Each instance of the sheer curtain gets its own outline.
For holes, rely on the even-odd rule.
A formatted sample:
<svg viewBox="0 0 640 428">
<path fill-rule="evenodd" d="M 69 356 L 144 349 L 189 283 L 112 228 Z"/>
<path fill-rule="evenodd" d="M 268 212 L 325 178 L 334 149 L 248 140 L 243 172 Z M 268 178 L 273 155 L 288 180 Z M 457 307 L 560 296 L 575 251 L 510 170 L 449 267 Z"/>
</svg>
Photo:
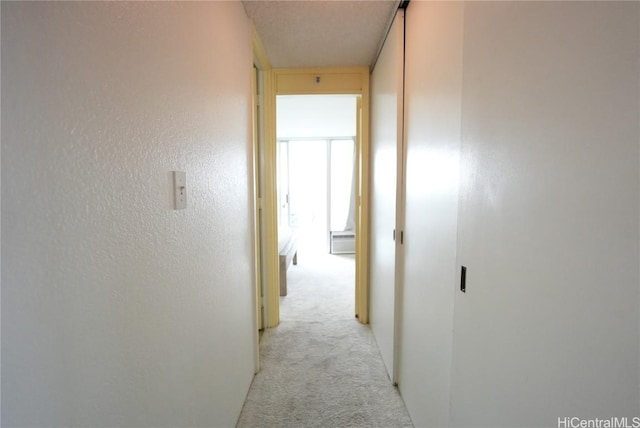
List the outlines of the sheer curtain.
<svg viewBox="0 0 640 428">
<path fill-rule="evenodd" d="M 330 224 L 329 230 L 334 232 L 351 230 L 349 226 L 350 222 L 353 223 L 353 216 L 354 202 L 353 198 L 354 186 L 353 180 L 354 176 L 354 138 L 342 138 L 329 140 L 329 148 L 330 162 L 329 166 L 330 182 L 329 205 L 330 203 Z"/>
<path fill-rule="evenodd" d="M 356 169 L 356 147 L 354 142 L 353 147 L 351 182 L 351 188 L 349 206 L 348 211 L 347 218 L 344 230 L 347 231 L 351 231 L 355 232 L 356 194 Z"/>
</svg>

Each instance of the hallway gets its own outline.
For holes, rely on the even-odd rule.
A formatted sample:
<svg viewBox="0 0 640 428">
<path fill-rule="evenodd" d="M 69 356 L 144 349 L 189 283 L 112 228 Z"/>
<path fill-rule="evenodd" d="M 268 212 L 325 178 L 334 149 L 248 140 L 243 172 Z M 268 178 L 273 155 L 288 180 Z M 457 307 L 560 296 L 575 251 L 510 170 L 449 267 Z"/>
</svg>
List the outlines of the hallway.
<svg viewBox="0 0 640 428">
<path fill-rule="evenodd" d="M 354 256 L 316 255 L 312 258 L 300 257 L 298 266 L 292 266 L 288 271 L 289 295 L 281 298 L 281 324 L 276 328 L 266 330 L 260 342 L 261 370 L 253 382 L 237 425 L 241 428 L 266 427 L 413 427 L 401 397 L 388 378 L 376 343 L 369 326 L 360 324 L 353 316 L 353 288 Z"/>
</svg>

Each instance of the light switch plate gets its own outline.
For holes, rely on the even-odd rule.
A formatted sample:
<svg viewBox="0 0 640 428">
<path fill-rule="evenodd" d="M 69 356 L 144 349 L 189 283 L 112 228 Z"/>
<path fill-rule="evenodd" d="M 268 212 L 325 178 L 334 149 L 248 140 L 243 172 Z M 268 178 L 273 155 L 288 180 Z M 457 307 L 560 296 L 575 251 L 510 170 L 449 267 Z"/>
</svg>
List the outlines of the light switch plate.
<svg viewBox="0 0 640 428">
<path fill-rule="evenodd" d="M 186 173 L 181 171 L 173 171 L 174 185 L 174 208 L 177 210 L 186 209 L 187 205 L 187 196 L 186 177 Z"/>
</svg>

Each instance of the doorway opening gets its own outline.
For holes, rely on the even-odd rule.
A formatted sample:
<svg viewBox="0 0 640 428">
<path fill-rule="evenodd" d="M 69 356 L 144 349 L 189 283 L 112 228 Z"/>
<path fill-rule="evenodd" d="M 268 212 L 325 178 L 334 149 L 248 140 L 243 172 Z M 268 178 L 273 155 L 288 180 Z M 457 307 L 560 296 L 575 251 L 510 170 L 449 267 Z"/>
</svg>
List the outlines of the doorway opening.
<svg viewBox="0 0 640 428">
<path fill-rule="evenodd" d="M 277 157 L 278 142 L 277 123 L 277 96 L 317 96 L 321 95 L 346 96 L 356 100 L 355 165 L 356 189 L 355 214 L 355 304 L 353 314 L 361 324 L 368 324 L 368 313 L 369 291 L 368 287 L 369 175 L 369 67 L 352 67 L 347 68 L 277 69 L 268 69 L 262 74 L 265 93 L 259 95 L 260 112 L 263 118 L 264 144 L 259 144 L 260 160 L 260 188 L 262 192 L 255 202 L 260 211 L 262 240 L 260 254 L 263 295 L 262 302 L 263 327 L 267 329 L 278 326 L 280 319 L 280 297 L 281 279 L 287 275 L 281 275 L 282 263 L 279 253 L 279 235 Z M 285 264 L 292 263 L 297 259 L 297 253 L 286 252 Z M 303 123 L 304 115 L 300 119 L 298 128 L 305 132 L 312 128 Z M 303 132 L 287 139 L 307 138 L 318 139 Z M 320 138 L 334 138 L 340 134 L 329 135 L 325 130 Z"/>
<path fill-rule="evenodd" d="M 332 272 L 331 282 L 345 284 L 350 289 L 346 295 L 343 289 L 336 294 L 349 300 L 349 313 L 354 313 L 355 297 L 356 208 L 357 110 L 357 95 L 287 95 L 276 97 L 277 161 L 277 207 L 279 251 L 281 256 L 294 244 L 296 252 L 293 261 L 305 264 L 299 268 L 288 263 L 280 271 L 280 296 L 287 296 L 292 290 L 287 284 L 289 275 L 294 273 L 294 279 L 301 280 L 305 276 L 296 276 L 296 272 Z"/>
</svg>

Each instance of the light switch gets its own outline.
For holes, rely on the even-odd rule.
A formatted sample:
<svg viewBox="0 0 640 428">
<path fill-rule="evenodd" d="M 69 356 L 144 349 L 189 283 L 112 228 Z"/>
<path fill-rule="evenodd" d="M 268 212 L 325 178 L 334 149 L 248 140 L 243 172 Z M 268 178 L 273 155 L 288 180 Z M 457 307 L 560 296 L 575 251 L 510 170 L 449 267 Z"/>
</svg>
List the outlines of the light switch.
<svg viewBox="0 0 640 428">
<path fill-rule="evenodd" d="M 182 209 L 186 209 L 187 203 L 186 173 L 181 171 L 173 171 L 174 183 L 174 202 L 175 200 L 174 208 L 177 210 Z"/>
</svg>

